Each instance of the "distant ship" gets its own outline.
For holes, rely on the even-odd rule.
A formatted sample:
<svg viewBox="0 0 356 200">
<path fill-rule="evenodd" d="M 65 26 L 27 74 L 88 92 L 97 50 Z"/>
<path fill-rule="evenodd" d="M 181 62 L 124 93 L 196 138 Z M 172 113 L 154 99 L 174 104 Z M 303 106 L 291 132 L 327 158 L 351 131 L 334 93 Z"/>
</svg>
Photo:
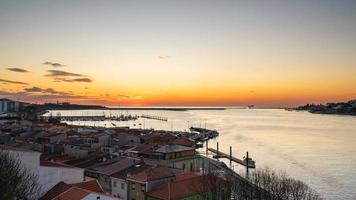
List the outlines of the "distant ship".
<svg viewBox="0 0 356 200">
<path fill-rule="evenodd" d="M 252 109 L 254 108 L 254 105 L 248 105 L 247 108 Z"/>
</svg>

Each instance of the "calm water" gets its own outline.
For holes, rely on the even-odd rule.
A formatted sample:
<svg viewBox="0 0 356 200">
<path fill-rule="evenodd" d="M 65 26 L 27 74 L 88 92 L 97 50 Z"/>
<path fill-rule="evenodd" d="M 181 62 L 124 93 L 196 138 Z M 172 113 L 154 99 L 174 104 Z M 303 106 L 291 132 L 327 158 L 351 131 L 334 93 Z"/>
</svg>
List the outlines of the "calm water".
<svg viewBox="0 0 356 200">
<path fill-rule="evenodd" d="M 323 115 L 312 114 L 305 112 L 291 112 L 282 110 L 264 109 L 228 109 L 216 111 L 188 111 L 180 112 L 172 111 L 92 111 L 88 110 L 82 111 L 60 111 L 62 115 L 101 115 L 105 112 L 106 115 L 128 114 L 148 114 L 168 117 L 170 121 L 166 122 L 145 119 L 141 119 L 135 122 L 112 122 L 120 126 L 126 126 L 172 130 L 185 130 L 189 125 L 205 127 L 205 121 L 207 128 L 215 129 L 220 132 L 220 136 L 209 142 L 209 146 L 214 147 L 218 141 L 221 150 L 227 153 L 232 145 L 234 155 L 242 158 L 247 150 L 256 162 L 257 167 L 270 167 L 277 170 L 285 170 L 290 176 L 300 179 L 307 183 L 327 199 L 356 199 L 356 117 L 349 116 Z M 102 126 L 111 126 L 111 122 L 76 122 L 74 124 Z M 242 167 L 236 165 L 234 170 L 244 171 Z M 59 111 L 54 111 L 54 116 Z"/>
</svg>

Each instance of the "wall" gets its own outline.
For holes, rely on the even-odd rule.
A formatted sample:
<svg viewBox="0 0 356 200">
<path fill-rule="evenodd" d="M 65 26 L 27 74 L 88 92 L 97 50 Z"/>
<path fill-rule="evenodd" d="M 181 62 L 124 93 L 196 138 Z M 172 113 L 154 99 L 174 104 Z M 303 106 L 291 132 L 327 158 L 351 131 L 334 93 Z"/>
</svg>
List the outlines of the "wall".
<svg viewBox="0 0 356 200">
<path fill-rule="evenodd" d="M 128 192 L 127 183 L 125 180 L 117 179 L 119 178 L 113 178 L 112 176 L 112 190 L 111 194 L 112 196 L 116 195 L 115 196 L 124 200 L 127 200 L 128 196 L 127 197 Z M 116 182 L 116 187 L 114 183 L 114 182 Z M 123 183 L 123 188 L 122 186 Z"/>
<path fill-rule="evenodd" d="M 38 176 L 39 182 L 42 186 L 42 193 L 45 193 L 61 180 L 67 183 L 73 183 L 82 182 L 84 179 L 84 170 L 79 168 L 59 167 L 50 167 L 40 166 L 40 153 L 38 152 L 25 150 L 21 151 L 15 150 L 5 150 L 16 157 L 26 169 L 29 172 L 33 174 Z"/>
<path fill-rule="evenodd" d="M 59 182 L 62 181 L 69 184 L 71 183 L 75 183 L 82 182 L 84 179 L 84 169 L 75 168 L 63 167 L 49 167 L 41 166 L 40 169 L 39 176 L 40 182 L 42 185 L 44 191 L 48 191 L 50 189 Z"/>
<path fill-rule="evenodd" d="M 132 181 L 128 181 L 128 200 L 134 199 L 137 200 L 141 200 L 145 199 L 145 195 L 143 190 L 142 192 L 142 185 L 145 185 L 146 188 L 146 186 L 145 183 L 137 183 Z M 135 186 L 135 189 L 133 189 L 133 186 Z"/>
<path fill-rule="evenodd" d="M 83 149 L 81 149 L 77 146 L 69 145 L 64 145 L 64 153 L 69 155 L 70 156 L 77 158 L 77 159 L 87 157 L 88 155 L 88 151 Z"/>
</svg>

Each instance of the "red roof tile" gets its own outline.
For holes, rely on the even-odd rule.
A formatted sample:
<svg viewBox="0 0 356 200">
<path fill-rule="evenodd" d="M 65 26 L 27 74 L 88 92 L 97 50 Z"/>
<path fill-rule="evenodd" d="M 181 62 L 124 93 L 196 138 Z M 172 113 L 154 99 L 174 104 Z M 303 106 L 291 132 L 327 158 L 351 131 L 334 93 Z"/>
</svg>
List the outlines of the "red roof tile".
<svg viewBox="0 0 356 200">
<path fill-rule="evenodd" d="M 187 172 L 185 173 L 181 173 L 176 175 L 176 181 L 179 181 L 193 178 L 198 176 L 198 174 L 194 172 Z"/>
<path fill-rule="evenodd" d="M 128 179 L 135 181 L 143 182 L 155 180 L 170 177 L 174 177 L 175 174 L 167 167 L 163 166 L 152 166 L 152 167 L 145 169 L 137 173 L 131 175 L 129 176 L 128 174 Z"/>
<path fill-rule="evenodd" d="M 104 166 L 102 166 L 94 167 L 93 170 L 94 171 L 101 174 L 108 175 L 110 176 L 111 175 L 115 173 L 128 168 L 134 165 L 135 165 L 136 162 L 138 162 L 138 159 L 132 158 L 125 158 L 118 161 L 108 165 Z"/>
<path fill-rule="evenodd" d="M 57 162 L 52 162 L 44 160 L 41 160 L 40 162 L 40 166 L 49 167 L 60 167 L 75 168 L 73 167 L 72 166 Z"/>
<path fill-rule="evenodd" d="M 57 197 L 62 195 L 68 191 L 74 188 L 78 188 L 86 191 L 86 194 L 88 194 L 92 192 L 101 193 L 103 193 L 103 191 L 97 180 L 92 180 L 92 181 L 76 183 L 74 184 L 67 184 L 63 182 L 62 181 L 58 183 L 47 192 L 44 196 L 39 199 L 42 200 L 46 200 L 59 199 L 55 197 Z M 63 197 L 59 198 L 62 199 L 62 198 Z"/>
<path fill-rule="evenodd" d="M 100 185 L 97 180 L 93 180 L 91 181 L 83 182 L 72 184 L 70 184 L 70 186 L 75 187 L 81 188 L 87 190 L 95 192 L 102 193 L 104 192 L 101 186 Z"/>
<path fill-rule="evenodd" d="M 56 200 L 79 200 L 83 199 L 83 198 L 91 193 L 91 192 L 86 190 L 74 187 L 72 187 L 67 191 L 61 194 L 54 198 Z"/>
<path fill-rule="evenodd" d="M 66 191 L 71 188 L 71 186 L 61 181 L 61 182 L 58 183 L 47 192 L 44 196 L 39 199 L 41 200 L 50 200 L 62 193 Z"/>
<path fill-rule="evenodd" d="M 225 184 L 227 183 L 223 180 L 215 176 L 211 175 L 206 175 L 202 176 L 198 176 L 181 180 L 176 180 L 159 187 L 158 188 L 147 193 L 148 196 L 153 197 L 159 199 L 166 200 L 170 199 L 171 200 L 176 200 L 181 199 L 195 195 L 204 192 L 209 191 L 221 184 Z"/>
</svg>

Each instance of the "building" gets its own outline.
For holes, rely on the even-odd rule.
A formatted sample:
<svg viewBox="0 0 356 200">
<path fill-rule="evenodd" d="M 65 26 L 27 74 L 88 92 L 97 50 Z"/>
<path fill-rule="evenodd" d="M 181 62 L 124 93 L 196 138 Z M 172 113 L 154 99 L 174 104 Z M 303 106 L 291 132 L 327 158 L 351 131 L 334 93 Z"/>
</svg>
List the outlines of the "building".
<svg viewBox="0 0 356 200">
<path fill-rule="evenodd" d="M 34 151 L 26 149 L 22 149 L 10 147 L 5 147 L 7 148 L 1 150 L 9 153 L 15 156 L 20 162 L 26 170 L 28 172 L 38 176 L 39 182 L 42 190 L 41 193 L 45 193 L 55 185 L 61 181 L 63 181 L 70 184 L 75 183 L 82 182 L 84 179 L 84 170 L 82 169 L 59 163 L 46 161 L 41 161 L 40 158 L 41 153 Z"/>
<path fill-rule="evenodd" d="M 119 160 L 112 160 L 102 163 L 100 163 L 89 168 L 85 171 L 85 176 L 97 179 L 104 190 L 107 194 L 111 194 L 112 192 L 112 183 L 111 176 L 114 174 L 129 168 L 135 165 L 140 162 L 140 160 L 135 158 L 131 158 L 127 157 Z"/>
<path fill-rule="evenodd" d="M 145 158 L 145 161 L 162 165 L 173 168 L 177 168 L 182 170 L 186 172 L 190 172 L 194 171 L 197 172 L 202 170 L 203 166 L 203 161 L 201 157 L 195 153 L 195 148 L 181 145 L 174 144 L 160 145 L 148 144 L 144 144 L 130 150 L 130 154 L 137 157 L 141 157 Z"/>
<path fill-rule="evenodd" d="M 18 112 L 23 105 L 23 103 L 21 102 L 15 101 L 8 99 L 0 99 L 0 114 L 5 113 L 9 113 Z"/>
<path fill-rule="evenodd" d="M 128 186 L 127 175 L 134 174 L 152 167 L 151 165 L 148 165 L 142 162 L 141 162 L 129 168 L 116 173 L 111 176 L 112 184 L 112 188 L 111 195 L 115 197 L 122 198 L 120 199 L 127 200 L 128 198 Z"/>
<path fill-rule="evenodd" d="M 221 200 L 230 199 L 230 189 L 228 182 L 216 176 L 212 175 L 206 175 L 200 176 L 196 174 L 190 173 L 184 173 L 177 176 L 175 180 L 167 183 L 153 190 L 146 193 L 146 200 L 177 200 L 181 199 L 190 200 Z"/>
<path fill-rule="evenodd" d="M 0 132 L 0 144 L 5 144 L 5 143 L 10 141 L 12 136 L 11 135 L 10 133 L 3 133 L 1 130 Z"/>
<path fill-rule="evenodd" d="M 172 170 L 167 167 L 163 166 L 153 166 L 133 174 L 127 174 L 128 188 L 128 199 L 131 200 L 138 200 L 145 199 L 145 193 L 150 191 L 165 183 L 169 182 L 175 179 L 175 174 Z"/>
<path fill-rule="evenodd" d="M 115 198 L 105 195 L 100 185 L 96 180 L 91 180 L 93 181 L 84 182 L 73 184 L 68 184 L 64 182 L 60 182 L 48 191 L 45 195 L 40 198 L 40 200 L 58 200 L 62 199 L 79 200 L 96 200 L 100 199 L 101 200 L 117 200 L 119 199 Z"/>
</svg>

